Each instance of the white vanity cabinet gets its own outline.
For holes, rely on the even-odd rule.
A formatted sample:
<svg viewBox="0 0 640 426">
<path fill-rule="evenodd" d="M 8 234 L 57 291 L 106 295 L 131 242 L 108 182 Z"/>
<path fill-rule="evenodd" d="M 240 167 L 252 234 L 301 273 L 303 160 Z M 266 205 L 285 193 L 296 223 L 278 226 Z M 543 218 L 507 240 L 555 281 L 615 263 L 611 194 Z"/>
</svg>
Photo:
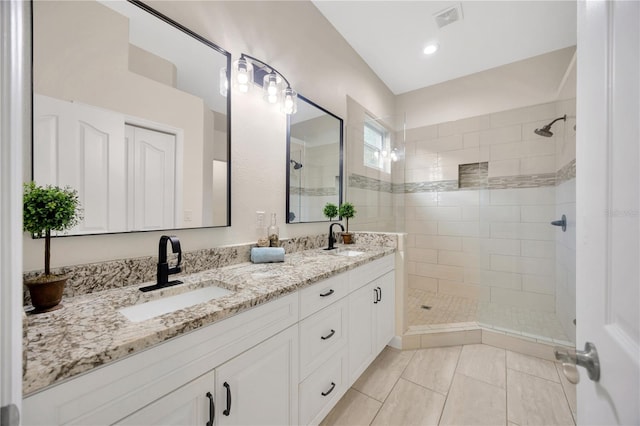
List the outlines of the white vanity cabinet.
<svg viewBox="0 0 640 426">
<path fill-rule="evenodd" d="M 349 294 L 349 377 L 352 384 L 359 377 L 394 336 L 395 296 L 395 281 L 393 265 L 389 263 L 389 256 L 370 263 L 371 269 L 356 272 L 350 282 L 350 287 L 356 289 Z M 371 280 L 362 285 L 363 278 Z M 364 265 L 365 270 L 368 265 Z"/>
<path fill-rule="evenodd" d="M 276 360 L 272 356 L 273 366 L 263 362 L 263 368 L 282 371 L 283 362 L 289 365 L 294 394 L 297 390 L 298 373 L 297 352 L 298 295 L 293 293 L 155 346 L 33 394 L 24 399 L 22 425 L 72 425 L 147 424 L 172 424 L 170 418 L 182 425 L 205 425 L 209 419 L 207 391 L 214 395 L 216 424 L 221 416 L 221 401 L 217 400 L 216 379 L 220 370 L 225 374 L 223 367 L 252 358 L 265 358 L 265 348 L 274 349 L 271 345 L 290 348 L 290 357 Z M 177 410 L 176 417 L 168 417 L 158 423 L 153 421 L 156 409 L 168 413 Z M 297 403 L 287 400 L 285 405 L 292 410 L 291 416 L 297 416 Z M 246 406 L 241 393 L 235 407 Z M 223 380 L 235 380 L 229 373 Z M 199 422 L 190 423 L 191 417 Z"/>
<path fill-rule="evenodd" d="M 349 388 L 394 336 L 395 317 L 394 257 L 390 255 L 308 287 L 300 292 L 300 316 L 310 315 L 300 321 L 300 352 L 299 425 L 317 424 L 323 419 Z"/>
<path fill-rule="evenodd" d="M 161 425 L 200 425 L 213 426 L 216 413 L 212 391 L 214 384 L 215 371 L 211 371 L 150 404 L 140 410 L 116 423 L 121 426 Z"/>
<path fill-rule="evenodd" d="M 123 426 L 160 425 L 174 426 L 192 425 L 196 426 L 231 425 L 256 425 L 260 424 L 279 425 L 295 424 L 297 420 L 297 386 L 298 382 L 297 345 L 298 331 L 295 325 L 234 358 L 213 370 L 177 389 L 116 423 Z"/>
<path fill-rule="evenodd" d="M 216 403 L 216 425 L 296 425 L 298 416 L 298 394 L 297 390 L 298 380 L 298 327 L 293 326 L 246 352 L 229 361 L 216 369 L 215 399 Z"/>
<path fill-rule="evenodd" d="M 124 358 L 33 394 L 24 399 L 22 425 L 108 425 L 198 425 L 202 426 L 318 424 L 394 335 L 394 255 L 389 255 L 300 290 Z"/>
</svg>

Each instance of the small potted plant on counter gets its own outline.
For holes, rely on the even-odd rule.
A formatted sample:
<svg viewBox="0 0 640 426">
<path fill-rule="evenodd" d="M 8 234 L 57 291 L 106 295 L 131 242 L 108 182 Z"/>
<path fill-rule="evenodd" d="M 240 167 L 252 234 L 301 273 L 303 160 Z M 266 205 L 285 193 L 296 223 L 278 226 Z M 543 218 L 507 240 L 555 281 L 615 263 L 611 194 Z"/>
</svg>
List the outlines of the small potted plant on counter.
<svg viewBox="0 0 640 426">
<path fill-rule="evenodd" d="M 335 204 L 331 203 L 326 203 L 326 204 L 323 209 L 323 213 L 325 217 L 326 217 L 331 221 L 332 221 L 334 217 L 338 216 L 338 208 Z"/>
<path fill-rule="evenodd" d="M 343 244 L 353 244 L 352 237 L 353 234 L 349 232 L 349 219 L 354 217 L 357 212 L 354 207 L 350 202 L 345 202 L 341 204 L 338 210 L 340 216 L 346 220 L 346 232 L 342 233 L 343 239 Z"/>
<path fill-rule="evenodd" d="M 66 275 L 59 275 L 51 274 L 50 268 L 51 244 L 51 232 L 68 230 L 77 224 L 81 217 L 77 192 L 69 187 L 63 188 L 48 185 L 43 187 L 32 182 L 24 184 L 23 205 L 23 229 L 37 237 L 44 237 L 45 253 L 44 274 L 24 282 L 29 291 L 32 303 L 36 313 L 52 311 L 61 307 L 60 303 L 65 285 L 68 278 Z"/>
</svg>

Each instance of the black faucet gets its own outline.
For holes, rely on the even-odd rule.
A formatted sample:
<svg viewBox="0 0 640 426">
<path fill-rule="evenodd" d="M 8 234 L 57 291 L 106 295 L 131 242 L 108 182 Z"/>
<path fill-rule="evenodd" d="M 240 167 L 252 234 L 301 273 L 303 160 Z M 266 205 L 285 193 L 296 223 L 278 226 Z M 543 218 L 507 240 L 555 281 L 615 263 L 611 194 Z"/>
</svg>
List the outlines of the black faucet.
<svg viewBox="0 0 640 426">
<path fill-rule="evenodd" d="M 324 250 L 331 250 L 335 248 L 334 246 L 335 240 L 332 230 L 333 226 L 337 225 L 341 228 L 344 233 L 345 229 L 341 223 L 335 222 L 330 224 L 329 230 L 328 243 L 328 247 Z"/>
<path fill-rule="evenodd" d="M 168 282 L 168 275 L 175 274 L 182 272 L 181 264 L 182 256 L 180 242 L 176 236 L 168 236 L 164 235 L 160 237 L 159 246 L 159 255 L 157 267 L 157 286 L 165 286 L 182 283 L 179 281 Z M 171 241 L 172 252 L 178 254 L 177 263 L 174 267 L 169 268 L 169 265 L 167 261 L 167 241 Z"/>
</svg>

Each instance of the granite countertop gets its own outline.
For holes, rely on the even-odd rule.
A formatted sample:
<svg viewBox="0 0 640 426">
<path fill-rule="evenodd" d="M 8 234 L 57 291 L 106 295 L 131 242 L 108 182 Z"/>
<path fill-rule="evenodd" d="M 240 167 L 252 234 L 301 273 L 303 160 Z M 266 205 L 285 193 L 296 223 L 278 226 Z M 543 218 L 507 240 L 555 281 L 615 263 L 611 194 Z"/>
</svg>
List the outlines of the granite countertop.
<svg viewBox="0 0 640 426">
<path fill-rule="evenodd" d="M 179 277 L 183 284 L 143 294 L 138 288 L 148 283 L 63 299 L 64 308 L 50 313 L 28 316 L 24 346 L 28 364 L 23 379 L 23 394 L 27 395 L 59 382 L 152 346 L 183 333 L 211 324 L 319 281 L 395 252 L 393 247 L 350 245 L 349 249 L 365 252 L 355 257 L 332 255 L 320 248 L 287 254 L 283 263 L 252 264 L 247 262 Z M 131 322 L 119 312 L 120 308 L 203 287 L 213 285 L 233 291 L 228 295 L 140 322 Z"/>
</svg>

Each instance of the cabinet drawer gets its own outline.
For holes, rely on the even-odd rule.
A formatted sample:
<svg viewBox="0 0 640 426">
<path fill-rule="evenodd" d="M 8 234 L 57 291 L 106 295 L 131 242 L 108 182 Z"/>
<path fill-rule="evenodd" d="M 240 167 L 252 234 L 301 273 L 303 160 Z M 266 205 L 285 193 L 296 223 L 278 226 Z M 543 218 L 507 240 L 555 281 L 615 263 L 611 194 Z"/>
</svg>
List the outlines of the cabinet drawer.
<svg viewBox="0 0 640 426">
<path fill-rule="evenodd" d="M 302 379 L 307 376 L 332 355 L 347 344 L 348 299 L 344 298 L 339 301 L 318 312 L 304 320 L 300 324 L 300 376 Z"/>
<path fill-rule="evenodd" d="M 349 292 L 356 290 L 366 284 L 394 269 L 395 263 L 395 255 L 388 255 L 384 257 L 349 271 Z"/>
<path fill-rule="evenodd" d="M 318 424 L 338 401 L 346 390 L 346 370 L 347 366 L 346 357 L 346 351 L 343 350 L 337 353 L 324 363 L 319 366 L 311 375 L 300 384 L 299 389 L 299 422 L 301 425 Z"/>
<path fill-rule="evenodd" d="M 304 289 L 299 292 L 300 302 L 300 320 L 337 301 L 347 294 L 348 286 L 348 276 L 346 272 L 329 278 Z"/>
</svg>

